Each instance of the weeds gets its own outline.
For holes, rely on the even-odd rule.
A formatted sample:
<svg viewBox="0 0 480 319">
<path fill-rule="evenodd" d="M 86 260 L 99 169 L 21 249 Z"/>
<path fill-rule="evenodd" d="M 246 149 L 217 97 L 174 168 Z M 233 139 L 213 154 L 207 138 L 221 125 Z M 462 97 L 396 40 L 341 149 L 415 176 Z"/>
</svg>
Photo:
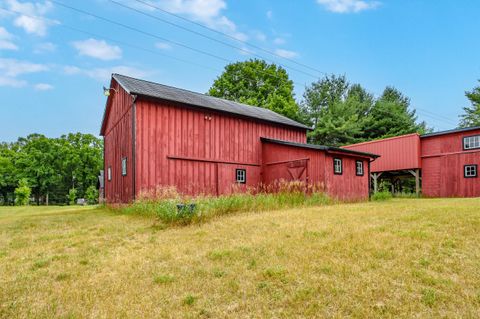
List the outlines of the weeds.
<svg viewBox="0 0 480 319">
<path fill-rule="evenodd" d="M 326 205 L 332 202 L 323 192 L 319 192 L 320 187 L 307 187 L 303 184 L 298 182 L 275 183 L 275 192 L 266 192 L 274 189 L 262 187 L 256 190 L 248 190 L 244 192 L 235 192 L 229 195 L 215 196 L 204 196 L 190 197 L 178 193 L 174 187 L 160 187 L 153 191 L 143 192 L 133 204 L 118 208 L 124 214 L 137 214 L 157 217 L 162 222 L 166 224 L 177 224 L 182 225 L 209 220 L 214 217 L 242 212 L 268 211 L 288 208 Z"/>
<path fill-rule="evenodd" d="M 383 201 L 391 199 L 393 197 L 391 193 L 387 191 L 380 191 L 382 192 L 377 192 L 372 195 L 371 198 L 372 201 Z"/>
</svg>

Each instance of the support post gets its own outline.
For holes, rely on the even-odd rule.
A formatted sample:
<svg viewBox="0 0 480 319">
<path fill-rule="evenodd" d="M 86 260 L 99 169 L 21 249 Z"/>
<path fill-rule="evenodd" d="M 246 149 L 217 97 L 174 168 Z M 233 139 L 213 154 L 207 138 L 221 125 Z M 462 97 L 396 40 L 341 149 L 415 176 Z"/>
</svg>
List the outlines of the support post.
<svg viewBox="0 0 480 319">
<path fill-rule="evenodd" d="M 416 169 L 415 172 L 415 177 L 416 193 L 417 197 L 419 196 L 420 192 L 420 178 L 419 169 Z"/>
</svg>

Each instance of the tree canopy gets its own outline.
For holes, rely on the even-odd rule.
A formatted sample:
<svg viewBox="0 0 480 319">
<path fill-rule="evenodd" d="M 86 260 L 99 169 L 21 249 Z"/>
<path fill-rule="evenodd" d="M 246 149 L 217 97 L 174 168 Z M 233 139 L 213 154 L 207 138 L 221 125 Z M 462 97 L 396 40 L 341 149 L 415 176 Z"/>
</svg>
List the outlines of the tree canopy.
<svg viewBox="0 0 480 319">
<path fill-rule="evenodd" d="M 302 108 L 302 116 L 307 123 L 313 126 L 313 131 L 309 133 L 309 139 L 312 144 L 343 145 L 375 139 L 416 132 L 423 133 L 426 129 L 425 123 L 417 123 L 415 111 L 410 109 L 410 100 L 393 87 L 387 87 L 379 98 L 375 99 L 373 95 L 369 93 L 359 84 L 350 84 L 345 76 L 328 75 L 307 87 L 303 97 Z"/>
<path fill-rule="evenodd" d="M 480 85 L 476 87 L 471 91 L 464 92 L 466 96 L 469 100 L 472 106 L 468 107 L 464 107 L 463 109 L 465 113 L 460 116 L 461 120 L 460 121 L 460 127 L 480 126 Z"/>
<path fill-rule="evenodd" d="M 254 59 L 246 61 L 233 63 L 226 66 L 224 71 L 214 82 L 208 93 L 209 95 L 255 106 L 266 108 L 295 120 L 300 120 L 299 107 L 294 98 L 294 86 L 287 73 L 284 69 L 274 64 L 269 64 L 262 60 Z"/>
<path fill-rule="evenodd" d="M 13 203 L 13 192 L 20 182 L 26 182 L 31 189 L 37 203 L 49 201 L 55 203 L 65 203 L 69 189 L 75 188 L 79 197 L 83 197 L 89 186 L 96 185 L 99 172 L 103 166 L 103 144 L 101 140 L 90 134 L 75 133 L 62 136 L 58 138 L 49 138 L 39 134 L 32 134 L 24 138 L 19 138 L 15 143 L 0 143 L 0 194 L 4 203 Z"/>
</svg>

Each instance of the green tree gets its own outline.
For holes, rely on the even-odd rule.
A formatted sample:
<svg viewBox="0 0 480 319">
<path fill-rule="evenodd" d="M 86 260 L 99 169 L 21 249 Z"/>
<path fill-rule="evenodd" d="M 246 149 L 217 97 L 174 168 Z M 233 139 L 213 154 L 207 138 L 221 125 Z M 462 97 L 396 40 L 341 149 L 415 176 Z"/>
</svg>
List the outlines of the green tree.
<svg viewBox="0 0 480 319">
<path fill-rule="evenodd" d="M 0 143 L 0 194 L 5 205 L 9 203 L 9 194 L 13 193 L 15 188 L 17 185 L 17 178 L 14 164 L 16 152 L 12 149 L 11 144 L 4 143 Z"/>
<path fill-rule="evenodd" d="M 59 146 L 54 139 L 50 139 L 40 134 L 32 134 L 25 138 L 18 139 L 19 152 L 15 164 L 19 178 L 25 178 L 31 187 L 38 205 L 42 197 L 48 197 L 49 193 L 54 190 L 55 186 L 59 184 L 61 177 L 59 169 L 59 161 L 61 161 L 61 155 L 59 151 Z"/>
<path fill-rule="evenodd" d="M 67 195 L 67 197 L 69 205 L 75 205 L 75 201 L 77 198 L 77 190 L 75 188 L 71 188 L 73 189 L 70 189 Z"/>
<path fill-rule="evenodd" d="M 387 87 L 376 101 L 363 122 L 362 129 L 364 139 L 369 140 L 389 137 L 418 132 L 421 134 L 427 131 L 426 122 L 417 123 L 417 118 L 415 110 L 410 110 L 410 99 L 393 87 Z"/>
<path fill-rule="evenodd" d="M 345 76 L 328 75 L 306 88 L 302 105 L 302 114 L 308 124 L 313 125 L 313 131 L 309 132 L 309 141 L 315 144 L 338 145 L 344 145 L 361 141 L 362 131 L 362 121 L 368 113 L 373 103 L 373 96 L 370 94 L 358 84 L 350 85 Z"/>
<path fill-rule="evenodd" d="M 19 181 L 19 185 L 15 190 L 15 204 L 19 206 L 23 206 L 28 205 L 30 200 L 31 190 L 26 179 L 22 179 Z"/>
<path fill-rule="evenodd" d="M 262 60 L 255 59 L 242 62 L 233 63 L 226 66 L 224 71 L 214 82 L 208 93 L 209 95 L 255 106 L 266 108 L 295 120 L 300 120 L 299 108 L 294 98 L 294 86 L 287 73 L 284 69 L 274 64 L 269 64 Z"/>
<path fill-rule="evenodd" d="M 92 185 L 88 187 L 86 191 L 85 197 L 88 203 L 92 205 L 98 203 L 99 193 L 97 189 L 94 185 Z"/>
<path fill-rule="evenodd" d="M 465 127 L 480 126 L 480 86 L 476 86 L 472 91 L 465 92 L 466 97 L 468 98 L 471 103 L 471 107 L 463 107 L 465 114 L 460 115 L 461 120 L 460 121 L 460 127 Z"/>
</svg>

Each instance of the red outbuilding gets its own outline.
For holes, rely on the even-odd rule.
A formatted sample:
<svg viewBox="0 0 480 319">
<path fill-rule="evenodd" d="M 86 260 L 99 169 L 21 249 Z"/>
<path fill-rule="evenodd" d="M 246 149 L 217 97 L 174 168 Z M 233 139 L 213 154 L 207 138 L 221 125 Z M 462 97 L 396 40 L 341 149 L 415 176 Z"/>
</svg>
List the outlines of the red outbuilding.
<svg viewBox="0 0 480 319">
<path fill-rule="evenodd" d="M 429 197 L 480 197 L 480 179 L 478 175 L 478 168 L 480 164 L 480 127 L 471 127 L 421 135 L 412 134 L 351 145 L 344 148 L 358 151 L 371 152 L 382 156 L 371 165 L 373 184 L 377 184 L 378 179 L 390 179 L 395 188 L 395 182 L 399 182 L 410 174 L 416 177 L 418 192 L 420 188 L 420 180 L 423 195 Z"/>
<path fill-rule="evenodd" d="M 105 195 L 107 203 L 130 202 L 142 192 L 165 186 L 173 186 L 182 193 L 194 195 L 206 194 L 215 195 L 227 194 L 233 190 L 273 183 L 280 180 L 291 181 L 303 181 L 311 185 L 320 185 L 330 196 L 346 200 L 360 200 L 369 198 L 369 162 L 378 156 L 371 153 L 332 147 L 305 144 L 308 127 L 267 109 L 251 106 L 117 74 L 112 77 L 100 134 L 104 137 Z"/>
</svg>

